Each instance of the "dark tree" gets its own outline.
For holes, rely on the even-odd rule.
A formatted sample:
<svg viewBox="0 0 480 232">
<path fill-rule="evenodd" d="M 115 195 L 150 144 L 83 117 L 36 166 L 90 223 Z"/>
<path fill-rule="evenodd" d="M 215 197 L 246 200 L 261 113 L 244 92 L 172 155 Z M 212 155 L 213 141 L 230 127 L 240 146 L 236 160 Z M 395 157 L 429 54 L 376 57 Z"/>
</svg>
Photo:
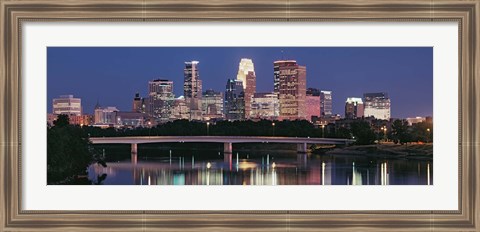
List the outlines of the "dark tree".
<svg viewBox="0 0 480 232">
<path fill-rule="evenodd" d="M 57 119 L 53 122 L 54 126 L 59 127 L 64 127 L 69 125 L 69 116 L 64 114 L 60 114 L 62 115 L 58 115 Z"/>
<path fill-rule="evenodd" d="M 432 142 L 433 136 L 432 138 L 433 132 L 433 126 L 431 123 L 423 122 L 419 122 L 421 123 L 416 123 L 412 125 L 411 129 L 412 139 L 414 141 L 428 142 Z"/>
<path fill-rule="evenodd" d="M 351 127 L 351 131 L 356 140 L 356 144 L 361 145 L 367 145 L 372 144 L 376 141 L 376 136 L 374 132 L 371 128 L 369 123 L 365 121 L 357 121 L 359 122 L 354 122 L 350 125 Z"/>
<path fill-rule="evenodd" d="M 47 182 L 50 184 L 64 183 L 78 175 L 85 175 L 87 167 L 93 162 L 93 151 L 90 147 L 90 144 L 87 133 L 79 127 L 68 124 L 68 116 L 60 115 L 55 122 L 55 126 L 47 129 Z"/>
<path fill-rule="evenodd" d="M 402 144 L 406 143 L 411 142 L 412 138 L 410 137 L 412 137 L 409 131 L 408 122 L 405 120 L 395 120 L 392 125 L 392 137 L 394 141 L 394 142 L 398 143 L 399 142 Z"/>
</svg>

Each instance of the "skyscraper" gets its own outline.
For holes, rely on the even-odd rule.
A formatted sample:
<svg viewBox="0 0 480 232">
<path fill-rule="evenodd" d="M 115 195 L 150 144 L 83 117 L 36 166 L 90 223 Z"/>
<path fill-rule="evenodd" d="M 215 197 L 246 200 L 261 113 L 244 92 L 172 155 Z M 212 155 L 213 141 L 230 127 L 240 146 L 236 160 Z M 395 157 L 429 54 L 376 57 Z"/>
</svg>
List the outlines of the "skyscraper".
<svg viewBox="0 0 480 232">
<path fill-rule="evenodd" d="M 62 95 L 58 98 L 54 98 L 53 101 L 53 108 L 52 106 L 53 112 L 51 112 L 55 115 L 63 114 L 70 115 L 74 115 L 78 116 L 82 115 L 82 111 L 81 100 L 80 98 L 76 98 L 75 99 L 73 95 Z"/>
<path fill-rule="evenodd" d="M 279 109 L 278 96 L 275 94 L 271 92 L 267 93 L 255 93 L 252 101 L 251 114 L 251 118 L 261 119 L 265 119 L 276 120 L 279 115 Z"/>
<path fill-rule="evenodd" d="M 202 111 L 204 119 L 219 118 L 223 118 L 224 112 L 224 101 L 223 92 L 215 92 L 215 91 L 211 89 L 204 91 L 202 98 Z"/>
<path fill-rule="evenodd" d="M 227 81 L 225 94 L 224 109 L 225 118 L 228 120 L 241 120 L 245 119 L 245 105 L 244 96 L 243 85 L 242 81 L 238 80 L 228 79 Z"/>
<path fill-rule="evenodd" d="M 345 118 L 350 119 L 362 118 L 364 115 L 364 105 L 361 98 L 357 98 L 353 97 L 351 98 L 347 98 L 345 106 Z"/>
<path fill-rule="evenodd" d="M 251 59 L 242 58 L 240 62 L 237 76 L 237 80 L 238 80 L 242 81 L 243 85 L 244 92 L 245 106 L 245 118 L 249 118 L 251 113 L 251 104 L 253 96 L 256 91 L 256 77 L 254 69 L 254 65 Z"/>
<path fill-rule="evenodd" d="M 280 111 L 279 120 L 288 120 L 305 119 L 306 117 L 305 109 L 306 87 L 306 67 L 298 65 L 295 60 L 282 60 L 274 62 L 274 93 L 278 93 Z"/>
<path fill-rule="evenodd" d="M 332 91 L 328 91 L 322 90 L 320 92 L 320 108 L 321 116 L 323 117 L 332 115 Z"/>
<path fill-rule="evenodd" d="M 184 95 L 186 104 L 189 109 L 190 113 L 190 120 L 201 120 L 202 118 L 201 104 L 202 92 L 202 82 L 200 78 L 198 66 L 199 62 L 197 61 L 191 61 L 189 62 L 185 62 L 184 75 Z"/>
<path fill-rule="evenodd" d="M 132 112 L 140 112 L 138 113 L 142 112 L 142 99 L 139 94 L 140 93 L 136 93 L 132 104 Z"/>
<path fill-rule="evenodd" d="M 184 96 L 179 96 L 181 97 L 175 98 L 172 110 L 172 113 L 170 117 L 171 120 L 185 119 L 189 119 L 190 118 L 190 114 L 189 109 L 186 104 Z"/>
<path fill-rule="evenodd" d="M 364 115 L 365 113 L 365 117 L 373 116 L 377 119 L 388 120 L 390 119 L 390 104 L 391 106 L 390 99 L 385 91 L 380 93 L 365 93 L 364 95 L 365 109 Z"/>
<path fill-rule="evenodd" d="M 173 81 L 161 79 L 157 79 L 149 82 L 149 89 L 148 87 L 149 96 L 148 112 L 150 116 L 154 117 L 157 123 L 161 123 L 169 121 L 173 104 L 174 99 L 173 88 Z"/>
<path fill-rule="evenodd" d="M 306 94 L 306 98 L 305 102 L 306 108 L 306 119 L 310 121 L 314 121 L 311 119 L 314 117 L 319 118 L 320 116 L 320 92 L 318 89 L 312 88 L 308 88 Z"/>
</svg>

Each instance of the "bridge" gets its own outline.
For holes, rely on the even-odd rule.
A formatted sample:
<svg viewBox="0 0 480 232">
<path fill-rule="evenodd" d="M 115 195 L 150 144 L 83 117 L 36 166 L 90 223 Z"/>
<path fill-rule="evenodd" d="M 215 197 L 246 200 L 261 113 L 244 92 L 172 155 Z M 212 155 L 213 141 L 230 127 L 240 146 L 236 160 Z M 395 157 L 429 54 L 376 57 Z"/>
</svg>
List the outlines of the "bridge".
<svg viewBox="0 0 480 232">
<path fill-rule="evenodd" d="M 224 154 L 232 154 L 232 143 L 284 143 L 297 144 L 297 153 L 307 153 L 307 144 L 319 144 L 342 145 L 347 145 L 354 142 L 355 140 L 348 139 L 326 138 L 293 137 L 280 137 L 258 136 L 135 136 L 133 137 L 91 137 L 90 140 L 93 144 L 131 144 L 131 150 L 132 154 L 136 154 L 138 144 L 155 143 L 170 143 L 174 142 L 187 143 L 224 143 Z"/>
</svg>

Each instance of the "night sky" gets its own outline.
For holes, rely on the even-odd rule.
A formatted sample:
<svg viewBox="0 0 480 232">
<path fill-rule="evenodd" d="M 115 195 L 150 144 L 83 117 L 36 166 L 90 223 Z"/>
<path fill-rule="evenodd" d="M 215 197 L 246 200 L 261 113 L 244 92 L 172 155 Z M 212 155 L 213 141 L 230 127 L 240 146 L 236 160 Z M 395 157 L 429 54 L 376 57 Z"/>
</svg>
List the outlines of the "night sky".
<svg viewBox="0 0 480 232">
<path fill-rule="evenodd" d="M 223 92 L 228 78 L 236 79 L 240 58 L 249 58 L 253 60 L 257 79 L 257 92 L 273 92 L 273 61 L 280 59 L 295 59 L 298 64 L 307 66 L 307 88 L 310 87 L 333 91 L 333 113 L 343 115 L 346 97 L 362 97 L 365 92 L 388 92 L 391 99 L 391 115 L 395 118 L 402 118 L 418 116 L 431 116 L 433 111 L 433 48 L 429 47 L 289 47 L 285 48 L 275 47 L 101 47 L 48 47 L 47 52 L 47 85 L 48 113 L 52 111 L 52 99 L 62 95 L 71 94 L 81 98 L 84 112 L 91 114 L 98 99 L 101 106 L 115 106 L 121 111 L 131 111 L 132 99 L 137 91 L 143 96 L 147 95 L 148 81 L 159 78 L 173 80 L 175 97 L 183 95 L 183 77 L 184 61 L 199 60 L 200 78 L 203 82 L 203 91 L 210 89 Z"/>
</svg>

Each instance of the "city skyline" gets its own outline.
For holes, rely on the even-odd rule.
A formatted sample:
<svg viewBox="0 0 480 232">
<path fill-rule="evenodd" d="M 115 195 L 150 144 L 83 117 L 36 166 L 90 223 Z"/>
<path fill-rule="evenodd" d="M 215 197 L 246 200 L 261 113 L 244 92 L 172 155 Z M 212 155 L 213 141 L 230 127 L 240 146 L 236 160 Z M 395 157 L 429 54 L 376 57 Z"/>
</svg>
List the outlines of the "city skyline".
<svg viewBox="0 0 480 232">
<path fill-rule="evenodd" d="M 253 59 L 257 82 L 257 92 L 273 92 L 273 62 L 282 59 L 292 59 L 307 67 L 307 88 L 316 88 L 320 90 L 331 90 L 333 94 L 333 113 L 342 115 L 345 99 L 349 97 L 359 97 L 368 92 L 388 92 L 392 102 L 392 118 L 403 118 L 417 116 L 432 116 L 433 104 L 433 66 L 432 48 L 265 48 L 183 48 L 48 48 L 47 91 L 49 101 L 60 95 L 71 94 L 82 99 L 83 111 L 92 114 L 94 105 L 99 101 L 102 106 L 115 106 L 121 111 L 131 111 L 132 100 L 137 92 L 142 96 L 148 96 L 147 90 L 148 82 L 159 78 L 173 81 L 173 91 L 176 97 L 184 95 L 183 76 L 185 62 L 198 59 L 200 73 L 203 84 L 203 92 L 209 88 L 223 93 L 226 80 L 237 78 L 238 64 L 242 58 Z M 161 56 L 158 60 L 150 56 Z M 52 110 L 48 103 L 48 113 Z M 239 57 L 234 60 L 227 57 Z M 158 73 L 153 76 L 147 73 Z"/>
</svg>

